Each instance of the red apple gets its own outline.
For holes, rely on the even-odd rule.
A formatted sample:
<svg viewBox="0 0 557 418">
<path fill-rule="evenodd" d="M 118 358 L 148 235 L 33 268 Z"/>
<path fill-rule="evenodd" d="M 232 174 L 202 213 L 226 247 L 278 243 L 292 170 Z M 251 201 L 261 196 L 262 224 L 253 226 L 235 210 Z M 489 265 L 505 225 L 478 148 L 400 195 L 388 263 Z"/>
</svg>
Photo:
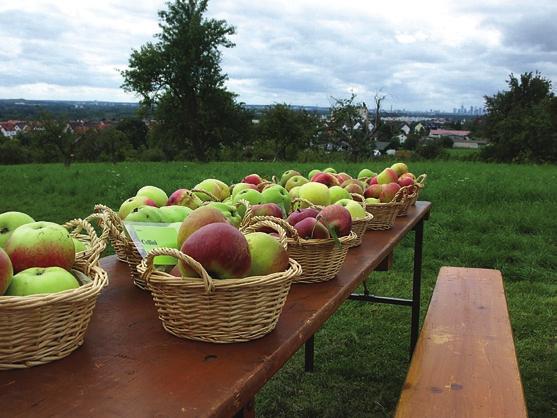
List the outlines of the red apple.
<svg viewBox="0 0 557 418">
<path fill-rule="evenodd" d="M 338 237 L 346 236 L 350 234 L 352 226 L 352 217 L 349 211 L 344 207 L 340 205 L 329 205 L 321 210 L 317 218 L 330 230 L 333 229 Z"/>
<path fill-rule="evenodd" d="M 13 269 L 12 264 L 10 259 L 4 250 L 0 247 L 0 296 L 4 294 L 9 286 L 11 282 L 13 275 Z"/>
<path fill-rule="evenodd" d="M 254 205 L 252 207 L 253 214 L 256 216 L 273 216 L 281 219 L 284 217 L 282 210 L 278 204 L 274 203 L 267 203 Z"/>
<path fill-rule="evenodd" d="M 302 220 L 309 217 L 314 218 L 316 218 L 319 213 L 320 212 L 316 209 L 312 208 L 305 208 L 293 212 L 288 216 L 287 220 L 289 224 L 293 226 L 295 225 Z"/>
<path fill-rule="evenodd" d="M 262 183 L 263 179 L 257 174 L 250 174 L 242 179 L 241 182 L 244 183 L 252 184 L 257 186 L 258 185 L 261 183 Z"/>
<path fill-rule="evenodd" d="M 380 184 L 386 184 L 396 182 L 398 181 L 398 176 L 396 172 L 392 169 L 391 168 L 387 168 L 377 175 L 377 182 Z"/>
<path fill-rule="evenodd" d="M 329 232 L 325 226 L 319 221 L 315 218 L 311 217 L 306 218 L 293 225 L 301 239 L 323 239 L 330 238 Z"/>
<path fill-rule="evenodd" d="M 410 176 L 406 176 L 402 175 L 398 180 L 398 184 L 402 187 L 409 186 L 413 186 L 414 184 L 414 178 L 413 180 Z"/>
<path fill-rule="evenodd" d="M 33 267 L 50 267 L 57 266 L 67 270 L 70 270 L 75 260 L 75 245 L 69 233 L 63 226 L 50 222 L 35 222 L 20 226 L 14 230 L 11 236 L 6 243 L 5 250 L 12 262 L 14 273 Z"/>
<path fill-rule="evenodd" d="M 337 178 L 341 184 L 344 182 L 348 180 L 351 180 L 352 178 L 350 175 L 344 172 L 341 172 L 336 175 Z"/>
<path fill-rule="evenodd" d="M 191 235 L 204 226 L 214 223 L 228 223 L 224 214 L 219 210 L 210 206 L 203 206 L 192 211 L 182 223 L 178 232 L 177 239 L 178 248 L 180 248 L 182 245 Z"/>
<path fill-rule="evenodd" d="M 191 209 L 196 209 L 202 205 L 202 200 L 192 192 L 187 189 L 179 189 L 172 193 L 167 202 L 167 206 L 177 205 L 182 206 L 188 207 Z"/>
<path fill-rule="evenodd" d="M 326 185 L 327 187 L 338 186 L 340 185 L 339 180 L 331 173 L 318 173 L 312 177 L 311 181 L 314 182 L 320 183 Z"/>
<path fill-rule="evenodd" d="M 379 199 L 382 203 L 388 203 L 392 201 L 396 194 L 400 189 L 401 188 L 399 184 L 394 182 L 388 184 L 382 185 L 382 190 L 380 194 Z M 372 197 L 374 196 L 369 196 Z"/>
<path fill-rule="evenodd" d="M 378 184 L 377 176 L 374 176 L 370 178 L 368 183 L 369 185 Z"/>
<path fill-rule="evenodd" d="M 382 186 L 378 184 L 375 184 L 371 185 L 365 190 L 364 195 L 365 198 L 379 198 L 380 194 L 382 190 Z"/>
<path fill-rule="evenodd" d="M 188 237 L 181 247 L 181 251 L 196 260 L 202 265 L 212 278 L 224 279 L 245 277 L 249 272 L 251 265 L 251 258 L 247 240 L 241 232 L 228 223 L 214 223 L 203 226 Z M 181 261 L 179 262 L 180 270 L 185 277 L 197 277 L 198 275 L 191 268 Z"/>
<path fill-rule="evenodd" d="M 344 187 L 344 189 L 350 193 L 355 193 L 360 194 L 360 195 L 364 193 L 364 190 L 360 184 L 352 183 Z"/>
</svg>

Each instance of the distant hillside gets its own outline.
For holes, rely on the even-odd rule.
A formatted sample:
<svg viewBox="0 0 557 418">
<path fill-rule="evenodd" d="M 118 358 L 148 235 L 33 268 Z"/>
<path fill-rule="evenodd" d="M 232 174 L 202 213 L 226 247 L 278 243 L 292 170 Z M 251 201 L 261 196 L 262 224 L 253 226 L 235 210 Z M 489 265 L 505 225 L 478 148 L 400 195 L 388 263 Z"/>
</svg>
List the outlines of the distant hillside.
<svg viewBox="0 0 557 418">
<path fill-rule="evenodd" d="M 0 120 L 7 120 L 11 119 L 22 120 L 32 120 L 37 119 L 45 114 L 70 120 L 117 120 L 127 117 L 134 116 L 139 107 L 138 103 L 105 102 L 97 101 L 65 101 L 43 100 L 8 99 L 0 99 Z"/>
</svg>

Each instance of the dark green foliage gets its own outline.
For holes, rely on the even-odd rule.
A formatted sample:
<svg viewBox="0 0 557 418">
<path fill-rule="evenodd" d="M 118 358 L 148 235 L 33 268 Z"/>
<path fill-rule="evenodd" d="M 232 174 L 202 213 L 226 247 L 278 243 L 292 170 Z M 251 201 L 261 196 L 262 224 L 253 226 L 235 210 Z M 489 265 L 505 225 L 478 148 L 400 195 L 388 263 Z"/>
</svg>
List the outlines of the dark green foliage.
<svg viewBox="0 0 557 418">
<path fill-rule="evenodd" d="M 551 81 L 542 77 L 540 73 L 529 73 L 520 74 L 520 79 L 511 74 L 507 82 L 509 90 L 485 97 L 487 112 L 483 129 L 485 136 L 491 140 L 491 144 L 484 149 L 482 155 L 486 160 L 505 161 L 519 161 L 552 162 L 557 161 L 557 99 L 552 91 Z"/>
<path fill-rule="evenodd" d="M 136 117 L 132 118 L 128 117 L 123 119 L 118 122 L 115 128 L 125 134 L 129 142 L 136 150 L 147 146 L 147 139 L 148 129 L 145 123 L 141 119 Z"/>
<path fill-rule="evenodd" d="M 428 140 L 418 144 L 415 150 L 416 154 L 423 158 L 428 159 L 435 159 L 440 157 L 443 155 L 444 149 L 443 145 L 441 141 L 433 140 Z"/>
<path fill-rule="evenodd" d="M 161 32 L 156 35 L 157 41 L 148 43 L 133 51 L 129 60 L 129 69 L 122 72 L 124 79 L 123 89 L 138 93 L 142 98 L 142 106 L 155 109 L 155 116 L 159 124 L 157 139 L 167 159 L 172 159 L 185 153 L 191 158 L 203 161 L 216 157 L 219 148 L 238 141 L 247 125 L 246 118 L 238 117 L 244 109 L 236 103 L 234 94 L 226 90 L 224 83 L 227 77 L 220 69 L 221 56 L 220 47 L 229 48 L 235 46 L 228 38 L 235 30 L 223 20 L 209 19 L 203 17 L 207 10 L 207 0 L 177 0 L 167 4 L 168 9 L 159 12 Z"/>
</svg>

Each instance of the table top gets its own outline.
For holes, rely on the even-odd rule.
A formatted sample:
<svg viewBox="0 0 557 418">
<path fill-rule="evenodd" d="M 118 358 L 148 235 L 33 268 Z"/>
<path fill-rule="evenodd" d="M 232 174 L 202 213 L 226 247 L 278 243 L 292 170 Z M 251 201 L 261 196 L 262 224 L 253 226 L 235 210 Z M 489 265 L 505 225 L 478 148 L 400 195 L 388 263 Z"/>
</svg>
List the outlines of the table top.
<svg viewBox="0 0 557 418">
<path fill-rule="evenodd" d="M 114 256 L 103 258 L 101 264 L 109 274 L 109 285 L 99 297 L 83 346 L 67 357 L 52 363 L 27 369 L 0 372 L 0 393 L 1 415 L 13 417 L 46 416 L 68 417 L 99 416 L 105 417 L 230 416 L 237 412 L 329 318 L 350 294 L 393 250 L 400 240 L 421 220 L 428 216 L 431 206 L 430 202 L 419 202 L 408 210 L 408 215 L 397 219 L 392 229 L 385 231 L 367 231 L 361 246 L 350 249 L 344 265 L 335 279 L 319 284 L 293 284 L 275 330 L 261 339 L 245 343 L 227 344 L 204 343 L 177 338 L 163 330 L 150 294 L 135 287 L 132 283 L 127 265 L 118 261 Z"/>
</svg>

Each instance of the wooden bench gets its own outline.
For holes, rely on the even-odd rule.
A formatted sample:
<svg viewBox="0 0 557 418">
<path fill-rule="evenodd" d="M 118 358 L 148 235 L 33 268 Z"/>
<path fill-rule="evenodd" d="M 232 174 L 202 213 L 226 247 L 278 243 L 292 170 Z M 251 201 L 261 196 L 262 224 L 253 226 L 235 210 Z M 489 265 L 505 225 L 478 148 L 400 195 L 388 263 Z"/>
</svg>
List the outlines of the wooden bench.
<svg viewBox="0 0 557 418">
<path fill-rule="evenodd" d="M 451 418 L 456 417 L 479 418 L 498 418 L 527 417 L 527 413 L 506 302 L 501 273 L 496 270 L 444 267 L 440 271 L 431 301 L 396 411 L 396 417 Z"/>
</svg>

